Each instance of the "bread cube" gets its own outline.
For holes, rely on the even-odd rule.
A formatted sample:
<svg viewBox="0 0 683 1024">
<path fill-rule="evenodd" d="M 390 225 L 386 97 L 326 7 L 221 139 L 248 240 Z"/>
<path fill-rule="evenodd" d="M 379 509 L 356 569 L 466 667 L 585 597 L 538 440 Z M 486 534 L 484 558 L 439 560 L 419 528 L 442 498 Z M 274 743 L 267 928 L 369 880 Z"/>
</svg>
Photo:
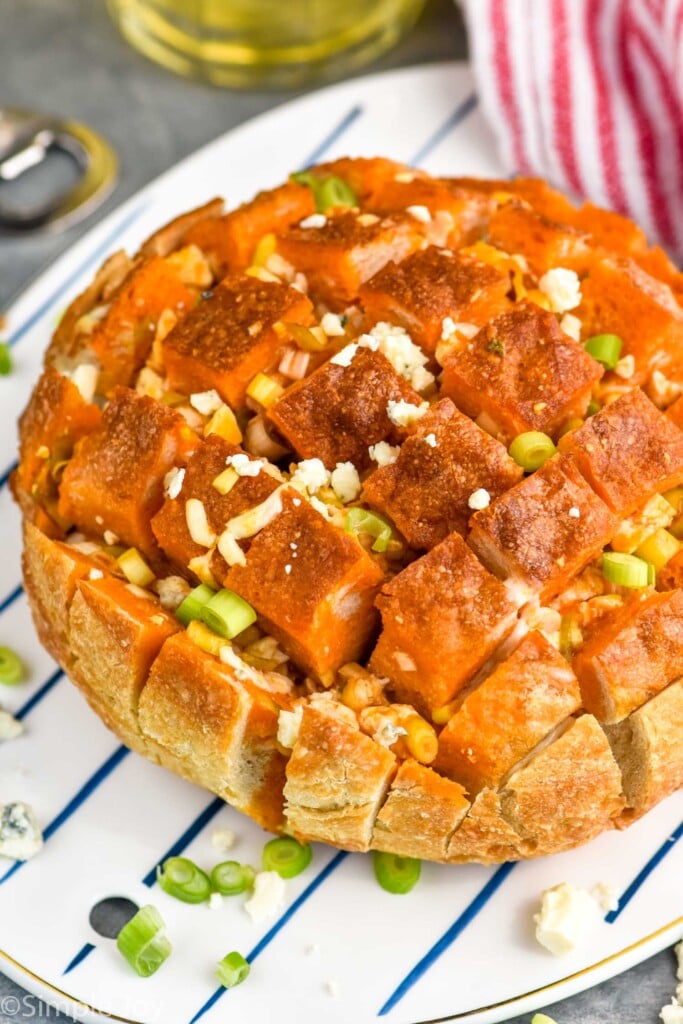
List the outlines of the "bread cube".
<svg viewBox="0 0 683 1024">
<path fill-rule="evenodd" d="M 628 821 L 639 817 L 666 796 L 683 786 L 683 763 L 680 755 L 683 744 L 683 680 L 677 679 L 619 723 L 605 728 L 614 754 L 622 773 L 624 791 L 630 809 L 625 815 Z"/>
<path fill-rule="evenodd" d="M 551 743 L 543 748 L 529 761 L 512 774 L 500 796 L 501 806 L 505 818 L 526 841 L 526 856 L 538 856 L 574 848 L 615 825 L 624 806 L 621 773 L 612 753 L 607 738 L 597 721 L 590 715 L 585 714 L 570 722 L 569 727 Z"/>
<path fill-rule="evenodd" d="M 26 591 L 29 596 L 33 621 L 40 640 L 49 653 L 65 670 L 69 669 L 73 659 L 69 637 L 69 610 L 79 580 L 87 578 L 92 573 L 100 575 L 115 568 L 114 559 L 108 557 L 103 551 L 85 555 L 74 546 L 50 539 L 28 520 L 23 523 L 23 535 L 22 566 Z"/>
<path fill-rule="evenodd" d="M 343 664 L 362 659 L 378 622 L 373 602 L 383 578 L 383 571 L 354 537 L 333 526 L 294 491 L 289 489 L 283 495 L 283 511 L 255 536 L 248 551 L 245 565 L 234 565 L 227 574 L 226 586 L 241 595 L 254 607 L 265 630 L 275 636 L 299 668 L 325 682 L 330 682 L 332 673 Z"/>
<path fill-rule="evenodd" d="M 593 386 L 603 373 L 602 367 L 576 342 L 562 331 L 555 316 L 532 303 L 523 301 L 485 326 L 468 342 L 448 355 L 444 364 L 443 393 L 451 397 L 462 411 L 474 418 L 484 414 L 488 422 L 509 442 L 519 433 L 535 430 L 557 437 L 561 428 L 568 420 L 585 415 Z"/>
<path fill-rule="evenodd" d="M 632 260 L 604 259 L 594 261 L 589 274 L 582 282 L 582 303 L 574 312 L 582 320 L 582 337 L 606 333 L 617 334 L 623 341 L 622 355 L 634 355 L 636 370 L 632 383 L 641 383 L 654 368 L 666 372 L 666 366 L 680 364 L 683 339 L 683 311 L 674 297 L 668 285 L 652 277 Z"/>
<path fill-rule="evenodd" d="M 484 489 L 493 499 L 522 479 L 523 471 L 509 456 L 503 445 L 482 430 L 445 398 L 432 407 L 417 423 L 412 433 L 403 444 L 395 462 L 377 469 L 364 482 L 364 497 L 367 502 L 390 517 L 413 548 L 431 549 L 455 529 L 465 537 L 472 511 L 468 503 L 474 492 Z"/>
<path fill-rule="evenodd" d="M 311 302 L 302 293 L 284 284 L 260 280 L 249 276 L 234 275 L 226 278 L 186 317 L 163 339 L 162 352 L 170 387 L 185 394 L 213 389 L 235 410 L 244 407 L 248 384 L 258 372 L 266 370 L 276 362 L 278 351 L 291 338 L 285 328 L 274 328 L 283 321 L 306 325 L 313 322 Z"/>
<path fill-rule="evenodd" d="M 561 723 L 581 707 L 581 698 L 578 681 L 567 662 L 540 632 L 530 632 L 523 639 L 513 654 L 495 668 L 492 674 L 467 696 L 439 735 L 439 753 L 433 767 L 438 771 L 464 785 L 470 794 L 476 794 L 486 786 L 497 787 L 510 770 Z"/>
<path fill-rule="evenodd" d="M 117 385 L 128 386 L 147 359 L 154 341 L 156 324 L 162 313 L 168 309 L 183 317 L 195 304 L 198 292 L 182 282 L 179 269 L 170 262 L 154 255 L 138 261 L 115 294 L 103 318 L 96 323 L 88 336 L 80 338 L 81 346 L 94 353 L 101 367 L 97 388 L 99 393 L 109 397 Z"/>
<path fill-rule="evenodd" d="M 201 206 L 176 217 L 156 231 L 140 246 L 139 255 L 146 256 L 156 255 L 164 257 L 175 251 L 187 242 L 188 232 L 197 230 L 201 224 L 205 228 L 205 222 L 219 219 L 224 211 L 225 201 L 220 198 L 214 198 Z"/>
<path fill-rule="evenodd" d="M 390 217 L 381 217 L 369 213 L 361 214 L 357 209 L 337 208 L 328 212 L 324 224 L 319 227 L 295 227 L 278 237 L 277 250 L 280 255 L 306 276 L 310 293 L 316 301 L 324 302 L 334 309 L 342 309 L 358 297 L 360 286 L 391 260 L 400 261 L 421 246 L 424 240 L 424 232 L 419 221 L 407 214 L 397 214 Z"/>
<path fill-rule="evenodd" d="M 275 232 L 283 231 L 315 212 L 315 202 L 311 188 L 290 181 L 272 190 L 260 193 L 252 200 L 218 218 L 205 219 L 190 228 L 185 235 L 185 242 L 197 245 L 208 257 L 218 277 L 244 270 L 252 263 L 256 247 L 263 236 Z"/>
<path fill-rule="evenodd" d="M 565 195 L 554 189 L 543 179 L 527 177 L 517 177 L 510 179 L 482 179 L 462 177 L 442 179 L 452 187 L 486 194 L 501 205 L 508 203 L 510 199 L 516 197 L 524 203 L 528 204 L 539 214 L 553 221 L 568 225 L 572 225 L 577 211 Z"/>
<path fill-rule="evenodd" d="M 675 679 L 683 674 L 683 590 L 674 590 L 661 593 L 639 593 L 617 610 L 602 617 L 574 659 L 573 668 L 580 682 L 584 707 L 602 723 L 613 724 L 620 721 L 662 690 Z"/>
<path fill-rule="evenodd" d="M 444 860 L 448 857 L 448 840 L 463 819 L 470 807 L 463 787 L 410 758 L 400 764 L 386 799 L 378 814 L 372 836 L 372 849 L 387 850 L 403 856 Z"/>
<path fill-rule="evenodd" d="M 515 860 L 530 855 L 529 842 L 523 839 L 503 815 L 499 793 L 485 787 L 474 799 L 471 808 L 451 837 L 448 846 L 448 862 L 453 863 L 464 863 L 475 861 L 488 864 Z"/>
<path fill-rule="evenodd" d="M 592 256 L 591 251 L 582 232 L 564 223 L 559 223 L 533 211 L 524 204 L 513 201 L 502 206 L 490 219 L 487 239 L 490 244 L 508 253 L 522 255 L 526 259 L 530 269 L 538 278 L 555 267 L 566 267 L 581 273 L 589 266 Z"/>
<path fill-rule="evenodd" d="M 666 408 L 665 413 L 679 429 L 683 429 L 683 395 L 682 395 Z"/>
<path fill-rule="evenodd" d="M 534 473 L 498 498 L 487 508 L 474 514 L 471 520 L 470 545 L 485 565 L 498 576 L 520 582 L 537 592 L 543 604 L 565 588 L 576 574 L 600 553 L 617 527 L 617 519 L 586 482 L 572 461 L 567 456 L 555 456 Z"/>
<path fill-rule="evenodd" d="M 262 503 L 279 485 L 278 481 L 262 469 L 256 476 L 239 476 L 227 494 L 223 495 L 212 484 L 226 468 L 228 458 L 236 454 L 247 455 L 238 448 L 215 435 L 210 435 L 189 457 L 180 491 L 173 498 L 167 495 L 162 507 L 152 520 L 152 529 L 159 545 L 181 572 L 186 573 L 190 560 L 205 555 L 207 549 L 193 540 L 187 523 L 186 504 L 189 499 L 201 500 L 210 530 L 218 537 L 223 532 L 229 520 L 245 511 Z M 220 553 L 216 551 L 211 562 L 212 573 L 220 583 L 225 577 L 229 568 Z"/>
<path fill-rule="evenodd" d="M 481 326 L 510 306 L 507 296 L 510 286 L 509 274 L 471 257 L 430 246 L 413 254 L 398 264 L 390 262 L 360 288 L 360 299 L 365 313 L 367 325 L 371 326 L 380 321 L 386 321 L 403 326 L 426 352 L 433 354 L 442 336 L 444 318 L 449 317 L 455 322 L 465 322 Z"/>
<path fill-rule="evenodd" d="M 412 704 L 427 716 L 453 699 L 482 665 L 515 624 L 518 605 L 504 585 L 484 569 L 458 534 L 454 533 L 425 555 L 405 568 L 384 587 L 377 601 L 382 617 L 382 631 L 369 666 L 378 675 L 387 676 L 398 701 Z"/>
<path fill-rule="evenodd" d="M 254 817 L 265 829 L 278 830 L 282 825 L 282 793 L 285 759 L 278 751 L 276 741 L 279 709 L 292 706 L 288 695 L 268 692 L 254 681 L 260 674 L 251 668 L 246 679 L 235 669 L 195 646 L 184 631 L 166 641 L 155 662 L 139 702 L 139 722 L 152 750 L 162 765 L 212 791 L 232 805 Z"/>
<path fill-rule="evenodd" d="M 152 557 L 156 556 L 158 550 L 150 522 L 163 503 L 163 483 L 165 475 L 173 468 L 184 465 L 187 457 L 198 443 L 198 439 L 179 414 L 147 397 L 141 397 L 126 389 L 118 389 L 103 413 L 100 427 L 77 443 L 73 457 L 64 471 L 60 487 L 59 514 L 85 531 L 100 536 L 105 529 L 113 532 L 125 543 Z"/>
<path fill-rule="evenodd" d="M 565 435 L 560 442 L 560 450 L 569 453 L 588 482 L 613 511 L 624 518 L 641 506 L 655 493 L 667 490 L 683 482 L 683 432 L 653 405 L 639 388 L 629 391 L 588 419 L 580 428 Z"/>
<path fill-rule="evenodd" d="M 417 207 L 423 225 L 425 238 L 437 245 L 445 245 L 458 248 L 469 244 L 482 236 L 494 206 L 489 198 L 480 192 L 454 187 L 447 182 L 429 178 L 410 171 L 411 180 L 403 180 L 408 176 L 400 173 L 367 196 L 364 206 L 377 213 L 390 214 L 405 211 L 413 215 L 411 211 Z M 425 215 L 424 210 L 428 211 L 429 217 Z"/>
<path fill-rule="evenodd" d="M 336 361 L 334 357 L 308 377 L 290 387 L 268 412 L 269 419 L 301 458 L 320 458 L 331 471 L 338 462 L 351 461 L 359 471 L 371 465 L 368 447 L 384 439 L 394 443 L 406 436 L 405 430 L 391 422 L 387 408 L 389 401 L 405 401 L 419 407 L 423 400 L 395 370 L 383 354 L 359 347 L 348 366 Z"/>
<path fill-rule="evenodd" d="M 335 846 L 354 851 L 366 851 L 371 843 L 374 822 L 396 770 L 396 759 L 391 752 L 360 731 L 354 715 L 332 701 L 317 700 L 304 706 L 298 737 L 286 768 L 287 781 L 285 788 L 287 830 L 311 840 L 332 842 Z"/>
<path fill-rule="evenodd" d="M 97 712 L 121 739 L 140 750 L 146 747 L 138 721 L 138 701 L 154 661 L 166 640 L 181 628 L 176 619 L 163 610 L 154 596 L 110 575 L 97 580 L 81 579 L 77 584 L 75 594 L 69 610 L 69 642 L 73 660 L 69 667 L 70 676 L 82 690 Z"/>
<path fill-rule="evenodd" d="M 19 465 L 13 477 L 13 489 L 25 515 L 33 519 L 40 505 L 55 514 L 58 497 L 56 478 L 60 467 L 72 454 L 76 441 L 94 431 L 99 423 L 102 414 L 97 406 L 86 402 L 73 382 L 48 366 L 37 382 L 30 400 L 19 421 Z"/>
</svg>

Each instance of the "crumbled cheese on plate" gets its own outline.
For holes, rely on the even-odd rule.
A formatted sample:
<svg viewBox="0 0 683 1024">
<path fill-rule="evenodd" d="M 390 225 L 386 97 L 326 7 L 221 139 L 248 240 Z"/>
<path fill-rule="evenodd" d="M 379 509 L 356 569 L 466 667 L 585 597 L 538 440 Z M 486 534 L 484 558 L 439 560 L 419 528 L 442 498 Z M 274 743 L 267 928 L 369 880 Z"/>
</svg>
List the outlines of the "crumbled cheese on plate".
<svg viewBox="0 0 683 1024">
<path fill-rule="evenodd" d="M 254 923 L 258 924 L 275 916 L 284 903 L 286 887 L 284 881 L 278 873 L 274 871 L 259 872 L 255 878 L 251 897 L 243 905 L 245 910 L 249 915 Z"/>
<path fill-rule="evenodd" d="M 595 898 L 588 891 L 573 886 L 565 882 L 543 892 L 540 912 L 534 916 L 536 940 L 554 955 L 562 955 L 576 948 L 600 922 L 602 918 L 601 908 Z"/>
<path fill-rule="evenodd" d="M 41 849 L 43 842 L 42 834 L 31 808 L 23 802 L 13 802 L 0 807 L 0 855 L 16 860 L 25 861 L 32 857 Z"/>
<path fill-rule="evenodd" d="M 424 402 L 419 407 L 403 399 L 399 400 L 390 400 L 387 404 L 387 414 L 391 422 L 395 425 L 405 427 L 410 426 L 422 418 L 428 410 L 428 403 Z"/>
</svg>

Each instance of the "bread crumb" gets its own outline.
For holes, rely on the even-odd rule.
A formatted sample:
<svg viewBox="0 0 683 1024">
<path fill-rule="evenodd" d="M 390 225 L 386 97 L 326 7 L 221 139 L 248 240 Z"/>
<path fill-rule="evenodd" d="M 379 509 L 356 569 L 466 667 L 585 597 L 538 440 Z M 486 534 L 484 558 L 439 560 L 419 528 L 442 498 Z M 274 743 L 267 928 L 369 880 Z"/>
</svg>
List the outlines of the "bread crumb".
<svg viewBox="0 0 683 1024">
<path fill-rule="evenodd" d="M 340 994 L 340 990 L 339 985 L 334 979 L 329 979 L 325 984 L 325 988 L 328 994 L 333 998 L 339 998 Z"/>
</svg>

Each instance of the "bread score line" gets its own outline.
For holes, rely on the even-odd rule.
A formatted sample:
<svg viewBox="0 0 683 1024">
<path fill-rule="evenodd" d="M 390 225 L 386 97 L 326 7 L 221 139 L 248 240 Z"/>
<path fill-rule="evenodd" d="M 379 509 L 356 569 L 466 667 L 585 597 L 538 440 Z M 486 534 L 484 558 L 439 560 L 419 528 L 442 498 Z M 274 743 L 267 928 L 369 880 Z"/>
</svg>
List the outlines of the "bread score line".
<svg viewBox="0 0 683 1024">
<path fill-rule="evenodd" d="M 376 849 L 438 861 L 489 863 L 561 852 L 635 819 L 683 783 L 683 564 L 673 532 L 681 512 L 676 489 L 683 481 L 683 383 L 683 285 L 676 269 L 625 219 L 589 206 L 577 209 L 542 183 L 436 179 L 387 160 L 339 160 L 310 172 L 316 181 L 342 180 L 355 202 L 316 213 L 316 186 L 292 181 L 227 214 L 218 200 L 177 219 L 146 242 L 135 259 L 116 253 L 61 320 L 20 428 L 20 463 L 11 483 L 24 519 L 24 579 L 39 637 L 108 727 L 136 752 L 219 795 L 265 827 L 352 850 Z M 232 590 L 254 606 L 258 623 L 228 643 L 195 622 L 185 630 L 173 613 L 190 587 L 199 582 Z M 602 552 L 638 552 L 660 531 L 672 538 L 654 584 L 635 590 L 608 584 L 598 566 Z M 542 430 L 560 451 L 527 476 L 506 451 L 515 436 Z M 623 339 L 622 365 L 606 371 L 578 340 L 610 331 Z M 143 587 L 126 578 L 119 556 L 132 547 L 151 572 Z M 388 524 L 384 548 L 362 523 Z"/>
</svg>

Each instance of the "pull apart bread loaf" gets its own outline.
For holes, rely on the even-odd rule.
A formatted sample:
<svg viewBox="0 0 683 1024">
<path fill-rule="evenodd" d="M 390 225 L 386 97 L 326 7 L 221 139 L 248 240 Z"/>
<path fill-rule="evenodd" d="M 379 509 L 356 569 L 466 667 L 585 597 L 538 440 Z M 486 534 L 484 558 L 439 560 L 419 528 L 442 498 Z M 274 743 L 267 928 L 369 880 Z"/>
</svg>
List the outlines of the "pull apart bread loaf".
<svg viewBox="0 0 683 1024">
<path fill-rule="evenodd" d="M 539 180 L 438 179 L 383 159 L 343 159 L 314 168 L 229 213 L 218 200 L 180 217 L 151 237 L 134 257 L 115 253 L 66 312 L 48 349 L 44 370 L 20 423 L 20 460 L 12 488 L 24 515 L 24 578 L 40 638 L 107 725 L 131 748 L 208 789 L 270 829 L 355 850 L 377 849 L 439 861 L 495 862 L 563 851 L 639 817 L 683 783 L 683 329 L 683 275 L 624 217 L 587 205 L 577 208 Z"/>
</svg>

